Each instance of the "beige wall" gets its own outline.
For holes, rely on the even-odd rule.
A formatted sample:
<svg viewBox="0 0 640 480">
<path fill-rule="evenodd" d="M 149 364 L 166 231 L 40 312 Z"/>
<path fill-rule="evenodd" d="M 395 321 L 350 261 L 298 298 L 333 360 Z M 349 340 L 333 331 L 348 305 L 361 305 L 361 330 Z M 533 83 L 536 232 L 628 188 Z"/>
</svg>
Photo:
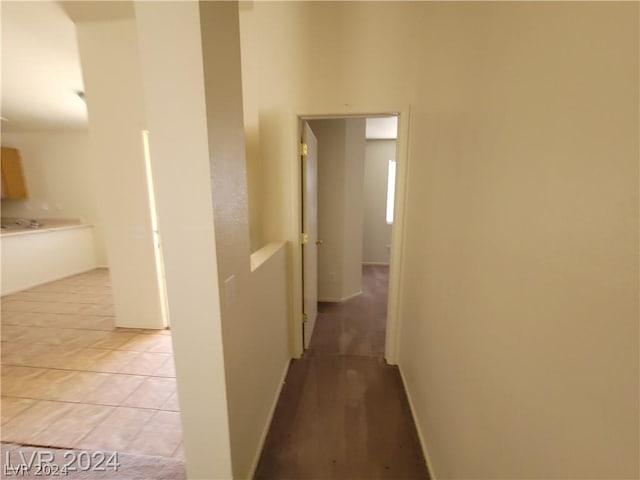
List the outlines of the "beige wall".
<svg viewBox="0 0 640 480">
<path fill-rule="evenodd" d="M 296 241 L 297 222 L 296 115 L 410 111 L 406 224 L 402 276 L 400 365 L 434 475 L 438 478 L 638 478 L 638 126 L 638 5 L 634 3 L 301 3 L 254 3 L 242 13 L 243 78 L 248 122 L 259 122 L 260 142 L 272 147 L 261 150 L 265 181 L 265 234 Z M 293 307 L 301 302 L 294 288 Z"/>
<path fill-rule="evenodd" d="M 218 288 L 217 262 L 211 182 L 210 154 L 208 142 L 199 5 L 195 2 L 138 2 L 136 6 L 136 22 L 142 69 L 146 118 L 149 130 L 149 142 L 166 274 L 167 298 L 171 329 L 188 478 L 232 478 L 229 416 L 223 348 L 221 306 Z"/>
<path fill-rule="evenodd" d="M 254 470 L 289 360 L 287 323 L 288 319 L 288 274 L 285 247 L 280 245 L 257 270 L 251 271 L 247 183 L 243 121 L 238 6 L 235 2 L 202 2 L 200 6 L 209 148 L 212 179 L 211 189 L 213 202 L 220 295 L 222 302 L 222 324 L 232 460 L 234 478 L 250 478 Z"/>
<path fill-rule="evenodd" d="M 172 329 L 189 478 L 250 478 L 255 467 L 290 357 L 288 347 L 288 273 L 286 244 L 269 244 L 250 257 L 247 184 L 244 147 L 237 5 L 231 2 L 189 3 L 141 3 L 136 8 L 143 67 L 143 81 L 160 221 L 167 273 L 167 290 Z M 190 222 L 185 222 L 185 211 L 190 211 Z"/>
<path fill-rule="evenodd" d="M 126 179 L 126 187 L 144 188 L 131 133 L 147 127 L 166 273 L 167 301 L 171 322 L 188 474 L 190 478 L 250 478 L 254 471 L 289 361 L 289 273 L 287 245 L 270 243 L 250 258 L 247 182 L 244 145 L 237 3 L 229 2 L 142 2 L 136 5 L 136 18 L 114 22 L 94 22 L 79 26 L 81 53 L 104 63 L 102 71 L 92 62 L 89 76 L 85 75 L 92 135 L 97 131 L 97 143 L 114 158 L 111 164 L 101 163 L 102 168 L 134 170 Z M 121 223 L 126 225 L 141 208 L 148 207 L 146 196 L 131 197 L 132 191 L 119 185 L 118 193 L 133 206 L 129 211 L 116 202 L 122 212 Z M 114 84 L 107 86 L 97 81 L 97 71 Z M 146 284 L 154 284 L 151 271 L 145 273 Z M 114 185 L 111 169 L 102 175 Z M 114 80 L 113 71 L 129 73 Z M 120 92 L 118 97 L 95 94 Z M 125 252 L 134 253 L 133 244 Z"/>
<path fill-rule="evenodd" d="M 293 2 L 288 8 L 276 13 L 278 20 L 289 27 L 273 30 L 267 24 L 253 24 L 254 33 L 270 41 L 276 41 L 280 49 L 269 58 L 262 57 L 262 51 L 247 43 L 245 32 L 241 30 L 242 66 L 243 81 L 250 78 L 256 88 L 243 90 L 243 106 L 246 141 L 248 178 L 249 177 L 252 245 L 258 247 L 268 242 L 282 239 L 282 202 L 291 202 L 287 177 L 281 176 L 281 170 L 290 168 L 288 160 L 297 148 L 298 132 L 294 129 L 287 129 L 288 138 L 284 139 L 279 134 L 297 113 L 283 108 L 280 100 L 290 95 L 299 97 L 304 87 L 298 80 L 300 72 L 296 70 L 303 54 L 299 38 L 306 26 L 298 21 L 305 10 L 304 2 Z M 240 2 L 240 15 L 251 14 L 256 6 L 254 2 Z M 281 159 L 281 163 L 274 169 L 273 159 Z M 263 162 L 265 158 L 272 159 L 265 169 Z M 259 110 L 254 106 L 258 104 L 263 105 Z"/>
<path fill-rule="evenodd" d="M 363 205 L 365 145 L 365 136 L 366 122 L 364 118 L 346 120 L 345 153 L 345 165 L 344 169 L 345 187 L 343 200 L 344 216 L 344 252 L 343 275 L 343 298 L 350 298 L 362 292 L 362 271 Z"/>
<path fill-rule="evenodd" d="M 94 238 L 98 265 L 107 265 L 106 251 L 102 234 L 96 194 L 95 163 L 90 151 L 89 135 L 87 131 L 57 131 L 55 132 L 2 133 L 2 145 L 16 148 L 20 151 L 28 194 L 28 200 L 2 200 L 2 216 L 8 217 L 80 219 L 84 223 L 93 224 Z"/>
<path fill-rule="evenodd" d="M 85 87 L 89 121 L 90 153 L 96 162 L 97 194 L 108 257 L 113 290 L 117 326 L 137 328 L 164 328 L 164 324 L 157 280 L 150 207 L 148 194 L 141 131 L 146 129 L 142 83 L 134 18 L 114 21 L 97 21 L 76 24 Z"/>
<path fill-rule="evenodd" d="M 278 28 L 274 30 L 272 24 L 259 22 L 250 24 L 251 36 L 247 38 L 248 28 L 241 28 L 242 72 L 243 83 L 249 78 L 255 88 L 243 88 L 243 102 L 245 133 L 252 140 L 247 148 L 248 160 L 248 178 L 260 178 L 259 189 L 252 188 L 249 196 L 252 222 L 259 224 L 260 237 L 251 240 L 254 248 L 267 242 L 289 240 L 288 259 L 288 281 L 294 286 L 294 279 L 301 279 L 301 268 L 296 259 L 301 257 L 301 250 L 296 246 L 300 232 L 296 223 L 300 216 L 300 210 L 295 206 L 301 190 L 300 181 L 292 161 L 299 153 L 298 146 L 301 136 L 298 127 L 297 111 L 289 109 L 293 105 L 283 100 L 290 95 L 298 97 L 305 87 L 299 80 L 301 59 L 304 54 L 299 38 L 306 28 L 305 24 L 299 22 L 306 6 L 301 2 L 292 2 L 288 8 L 275 12 Z M 289 347 L 297 356 L 302 349 L 302 332 L 293 328 L 293 321 L 302 322 L 302 311 L 296 307 L 302 304 L 301 291 L 294 290 L 290 298 Z M 263 50 L 253 47 L 253 34 L 278 43 L 278 50 L 270 51 L 271 58 L 263 58 Z M 253 2 L 241 2 L 240 11 L 246 26 L 246 14 L 251 15 L 257 5 Z M 292 179 L 297 182 L 295 189 L 291 188 Z M 251 229 L 251 236 L 259 229 Z"/>
<path fill-rule="evenodd" d="M 365 119 L 329 119 L 327 120 L 311 120 L 309 124 L 318 140 L 318 238 L 324 242 L 318 249 L 318 300 L 338 302 L 358 294 L 362 289 L 361 261 L 362 257 L 362 242 L 364 143 Z"/>
<path fill-rule="evenodd" d="M 92 226 L 84 225 L 64 229 L 52 230 L 42 229 L 35 232 L 5 233 L 0 238 L 0 247 L 2 255 L 0 292 L 3 296 L 94 269 L 97 265 L 94 244 L 94 230 Z"/>
<path fill-rule="evenodd" d="M 262 208 L 263 192 L 262 188 L 263 184 L 262 174 L 259 136 L 259 132 L 255 129 L 245 128 L 246 164 L 249 227 L 251 251 L 254 252 L 265 245 L 262 221 Z"/>
<path fill-rule="evenodd" d="M 363 264 L 389 264 L 392 226 L 386 223 L 387 182 L 388 178 L 388 161 L 396 159 L 396 140 L 366 140 L 366 146 L 364 176 L 364 219 L 363 242 Z"/>
</svg>

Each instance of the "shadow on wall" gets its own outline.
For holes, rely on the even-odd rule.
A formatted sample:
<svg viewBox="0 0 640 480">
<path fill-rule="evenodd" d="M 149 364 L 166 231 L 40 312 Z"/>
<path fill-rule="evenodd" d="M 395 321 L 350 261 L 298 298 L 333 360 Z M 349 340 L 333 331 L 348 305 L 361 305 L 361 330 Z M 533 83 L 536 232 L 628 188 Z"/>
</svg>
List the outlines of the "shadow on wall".
<svg viewBox="0 0 640 480">
<path fill-rule="evenodd" d="M 260 135 L 258 123 L 245 124 L 246 167 L 247 182 L 250 247 L 251 253 L 255 253 L 265 245 L 263 230 L 261 210 L 261 206 L 263 194 L 262 169 L 262 158 L 260 150 Z"/>
<path fill-rule="evenodd" d="M 260 110 L 258 124 L 259 154 L 261 159 L 270 158 L 272 162 L 267 169 L 262 161 L 258 162 L 259 174 L 252 174 L 260 177 L 259 197 L 261 202 L 256 202 L 258 209 L 256 215 L 261 221 L 263 237 L 263 243 L 282 240 L 282 233 L 291 229 L 294 222 L 292 218 L 285 217 L 284 213 L 289 211 L 291 202 L 289 195 L 291 187 L 287 181 L 288 177 L 280 172 L 292 170 L 287 163 L 296 144 L 296 117 L 289 118 L 281 112 L 276 110 Z M 256 166 L 255 162 L 251 166 Z"/>
</svg>

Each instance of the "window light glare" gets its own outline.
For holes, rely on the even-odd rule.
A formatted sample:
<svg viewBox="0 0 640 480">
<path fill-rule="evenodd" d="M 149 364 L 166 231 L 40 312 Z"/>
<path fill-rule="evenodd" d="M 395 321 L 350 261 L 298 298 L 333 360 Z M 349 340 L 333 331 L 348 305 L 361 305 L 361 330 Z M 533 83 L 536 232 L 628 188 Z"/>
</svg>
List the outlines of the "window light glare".
<svg viewBox="0 0 640 480">
<path fill-rule="evenodd" d="M 389 160 L 388 165 L 388 175 L 387 192 L 386 215 L 386 224 L 393 224 L 394 210 L 395 181 L 396 173 L 396 160 Z"/>
</svg>

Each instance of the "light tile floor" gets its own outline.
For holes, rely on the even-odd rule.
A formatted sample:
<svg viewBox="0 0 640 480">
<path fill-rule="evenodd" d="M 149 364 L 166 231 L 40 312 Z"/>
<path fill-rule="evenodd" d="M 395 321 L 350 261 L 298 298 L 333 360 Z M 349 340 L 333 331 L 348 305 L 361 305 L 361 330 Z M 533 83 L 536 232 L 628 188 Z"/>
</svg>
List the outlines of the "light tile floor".
<svg viewBox="0 0 640 480">
<path fill-rule="evenodd" d="M 107 269 L 97 269 L 90 272 L 78 275 L 3 297 L 1 301 L 1 404 L 1 441 L 33 445 L 92 450 L 110 450 L 183 459 L 182 440 L 170 331 L 114 328 L 114 315 L 109 275 Z"/>
</svg>

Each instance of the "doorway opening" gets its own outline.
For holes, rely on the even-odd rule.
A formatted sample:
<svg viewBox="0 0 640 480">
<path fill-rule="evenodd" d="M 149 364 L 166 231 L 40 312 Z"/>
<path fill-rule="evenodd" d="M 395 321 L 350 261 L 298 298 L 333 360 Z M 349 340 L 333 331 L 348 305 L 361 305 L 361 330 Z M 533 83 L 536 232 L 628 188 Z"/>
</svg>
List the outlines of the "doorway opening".
<svg viewBox="0 0 640 480">
<path fill-rule="evenodd" d="M 306 322 L 297 332 L 307 348 L 302 357 L 291 362 L 254 478 L 382 478 L 391 474 L 395 478 L 429 478 L 400 374 L 393 355 L 399 270 L 402 266 L 402 226 L 406 173 L 406 124 L 400 122 L 398 139 L 366 140 L 366 120 L 369 115 L 324 118 L 300 118 L 300 188 L 296 196 L 300 201 L 301 251 L 292 264 L 302 264 L 294 286 L 294 294 L 301 286 L 307 295 L 299 293 L 299 309 L 305 308 Z M 373 228 L 390 229 L 389 235 L 372 244 Z M 394 202 L 392 224 L 387 224 L 387 194 L 391 195 Z M 381 245 L 383 256 L 374 256 L 374 247 Z M 376 222 L 374 226 L 366 220 L 368 209 Z M 388 143 L 386 150 L 378 145 L 366 147 L 374 142 Z M 389 180 L 395 164 L 397 166 L 395 182 Z M 317 307 L 317 319 L 310 316 Z"/>
<path fill-rule="evenodd" d="M 396 363 L 393 350 L 398 289 L 397 283 L 401 245 L 394 251 L 392 238 L 400 239 L 401 230 L 394 233 L 401 225 L 402 203 L 399 196 L 404 190 L 405 170 L 401 167 L 399 176 L 396 171 L 401 150 L 398 135 L 398 114 L 367 115 L 300 118 L 301 229 L 302 259 L 302 303 L 303 319 L 301 332 L 304 349 L 311 353 L 320 349 L 339 353 L 384 355 L 389 363 Z M 317 320 L 324 322 L 322 328 L 317 328 Z"/>
</svg>

